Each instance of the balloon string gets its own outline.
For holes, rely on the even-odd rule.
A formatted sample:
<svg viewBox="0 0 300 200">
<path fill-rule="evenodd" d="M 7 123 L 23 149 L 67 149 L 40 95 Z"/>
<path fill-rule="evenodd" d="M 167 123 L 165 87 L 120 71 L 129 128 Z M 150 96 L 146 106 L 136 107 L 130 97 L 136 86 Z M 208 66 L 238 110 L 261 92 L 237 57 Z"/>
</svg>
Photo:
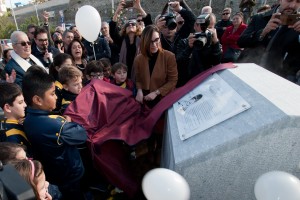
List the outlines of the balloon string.
<svg viewBox="0 0 300 200">
<path fill-rule="evenodd" d="M 94 44 L 93 42 L 93 48 L 94 58 L 96 61 L 96 55 L 95 51 Z"/>
</svg>

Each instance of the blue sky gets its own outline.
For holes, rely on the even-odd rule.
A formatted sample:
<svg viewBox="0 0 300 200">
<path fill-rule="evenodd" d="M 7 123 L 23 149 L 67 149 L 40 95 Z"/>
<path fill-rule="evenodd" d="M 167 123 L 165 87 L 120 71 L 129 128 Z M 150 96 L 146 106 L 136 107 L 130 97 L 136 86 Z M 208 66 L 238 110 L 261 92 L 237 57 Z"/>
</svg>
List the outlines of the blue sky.
<svg viewBox="0 0 300 200">
<path fill-rule="evenodd" d="M 21 2 L 23 4 L 28 4 L 29 0 L 11 0 L 11 4 L 12 4 L 14 8 L 16 6 L 14 4 L 18 2 Z M 10 0 L 5 0 L 6 4 L 6 7 L 8 8 L 12 7 L 10 5 Z"/>
</svg>

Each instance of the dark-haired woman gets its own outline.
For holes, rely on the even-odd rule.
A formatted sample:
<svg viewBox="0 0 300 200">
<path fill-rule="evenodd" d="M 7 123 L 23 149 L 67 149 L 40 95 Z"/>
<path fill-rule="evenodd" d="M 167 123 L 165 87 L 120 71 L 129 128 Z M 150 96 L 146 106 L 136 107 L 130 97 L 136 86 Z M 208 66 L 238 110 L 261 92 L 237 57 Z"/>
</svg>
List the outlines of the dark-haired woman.
<svg viewBox="0 0 300 200">
<path fill-rule="evenodd" d="M 149 25 L 143 30 L 141 37 L 141 42 L 140 49 L 141 53 L 136 57 L 134 61 L 134 65 L 136 81 L 137 93 L 136 100 L 141 103 L 145 102 L 149 107 L 153 107 L 160 99 L 175 89 L 178 78 L 177 66 L 175 56 L 172 52 L 162 49 L 160 39 L 159 29 L 153 25 Z"/>
<path fill-rule="evenodd" d="M 86 50 L 82 42 L 78 39 L 73 39 L 73 41 L 69 44 L 69 48 L 67 49 L 67 53 L 72 56 L 73 59 L 75 63 L 75 66 L 84 73 L 86 65 L 87 65 L 87 55 Z"/>
</svg>

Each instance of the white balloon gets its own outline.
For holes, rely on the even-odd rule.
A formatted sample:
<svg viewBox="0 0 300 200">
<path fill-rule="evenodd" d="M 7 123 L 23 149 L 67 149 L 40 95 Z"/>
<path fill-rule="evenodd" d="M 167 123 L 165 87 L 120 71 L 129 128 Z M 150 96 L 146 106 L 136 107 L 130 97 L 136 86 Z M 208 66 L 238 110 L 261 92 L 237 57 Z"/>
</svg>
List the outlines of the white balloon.
<svg viewBox="0 0 300 200">
<path fill-rule="evenodd" d="M 179 174 L 171 170 L 163 168 L 158 168 L 151 170 L 143 177 L 142 184 L 143 193 L 148 200 L 188 200 L 190 197 L 190 191 L 189 186 L 186 180 Z"/>
<path fill-rule="evenodd" d="M 87 41 L 92 42 L 96 41 L 98 37 L 101 27 L 101 18 L 97 10 L 93 7 L 89 5 L 85 5 L 80 8 L 79 9 L 76 14 L 75 18 L 75 22 L 76 26 L 77 27 L 79 32 Z"/>
<path fill-rule="evenodd" d="M 257 200 L 300 200 L 300 180 L 296 177 L 295 176 L 285 172 L 281 171 L 271 171 L 260 176 L 256 182 L 254 188 L 255 196 Z"/>
</svg>

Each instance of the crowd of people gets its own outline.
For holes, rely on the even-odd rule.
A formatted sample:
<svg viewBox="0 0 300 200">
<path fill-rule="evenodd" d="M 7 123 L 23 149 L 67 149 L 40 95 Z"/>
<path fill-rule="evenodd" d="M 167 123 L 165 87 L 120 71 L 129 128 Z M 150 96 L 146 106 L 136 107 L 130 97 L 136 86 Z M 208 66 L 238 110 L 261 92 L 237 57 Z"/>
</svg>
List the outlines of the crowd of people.
<svg viewBox="0 0 300 200">
<path fill-rule="evenodd" d="M 57 25 L 54 33 L 50 33 L 47 15 L 44 14 L 45 22 L 42 26 L 28 25 L 27 33 L 16 30 L 11 35 L 12 47 L 3 48 L 3 60 L 0 66 L 0 105 L 6 118 L 1 122 L 0 160 L 5 164 L 11 163 L 34 190 L 37 199 L 45 200 L 54 199 L 94 199 L 97 192 L 105 194 L 103 199 L 111 198 L 136 199 L 143 199 L 141 187 L 128 189 L 114 181 L 123 177 L 111 177 L 98 169 L 93 160 L 95 152 L 87 144 L 89 137 L 84 127 L 76 122 L 69 116 L 64 113 L 88 85 L 106 81 L 103 87 L 115 88 L 116 93 L 121 89 L 140 105 L 152 109 L 164 98 L 177 88 L 185 86 L 192 79 L 202 72 L 219 64 L 231 62 L 249 62 L 257 64 L 300 86 L 300 21 L 287 23 L 282 16 L 299 14 L 300 0 L 279 0 L 277 5 L 262 7 L 254 16 L 244 16 L 248 11 L 243 4 L 240 12 L 233 13 L 231 8 L 224 8 L 219 21 L 210 6 L 205 6 L 199 14 L 193 13 L 184 0 L 167 2 L 159 16 L 152 16 L 143 9 L 140 0 L 134 0 L 132 6 L 137 12 L 136 17 L 120 22 L 120 13 L 125 12 L 125 0 L 120 0 L 112 19 L 107 22 L 103 22 L 97 39 L 93 44 L 85 39 L 74 25 L 67 30 Z M 147 169 L 159 166 L 159 150 L 161 146 L 162 128 L 158 125 L 147 142 L 131 145 L 121 143 L 128 161 L 138 159 L 139 155 L 146 156 L 150 164 Z M 139 183 L 145 171 L 134 169 Z M 104 107 L 105 113 L 114 113 L 111 107 Z M 99 95 L 106 95 L 100 88 Z M 118 98 L 118 95 L 113 95 L 109 98 Z M 126 106 L 127 101 L 119 101 Z M 164 117 L 158 121 L 163 123 Z M 86 101 L 92 100 L 86 97 Z"/>
</svg>

